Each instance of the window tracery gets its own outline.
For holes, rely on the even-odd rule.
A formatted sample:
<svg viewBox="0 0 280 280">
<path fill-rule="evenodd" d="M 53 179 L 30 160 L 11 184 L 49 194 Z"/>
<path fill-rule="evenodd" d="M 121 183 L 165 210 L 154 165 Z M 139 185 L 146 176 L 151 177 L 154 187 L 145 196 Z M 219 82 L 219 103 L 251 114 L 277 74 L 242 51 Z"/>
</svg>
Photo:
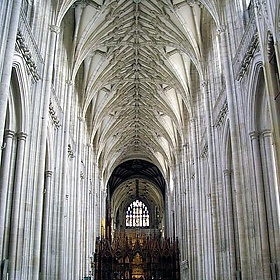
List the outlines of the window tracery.
<svg viewBox="0 0 280 280">
<path fill-rule="evenodd" d="M 148 207 L 141 201 L 137 199 L 136 199 L 127 207 L 126 214 L 126 226 L 127 228 L 144 227 L 149 227 L 149 214 Z"/>
</svg>

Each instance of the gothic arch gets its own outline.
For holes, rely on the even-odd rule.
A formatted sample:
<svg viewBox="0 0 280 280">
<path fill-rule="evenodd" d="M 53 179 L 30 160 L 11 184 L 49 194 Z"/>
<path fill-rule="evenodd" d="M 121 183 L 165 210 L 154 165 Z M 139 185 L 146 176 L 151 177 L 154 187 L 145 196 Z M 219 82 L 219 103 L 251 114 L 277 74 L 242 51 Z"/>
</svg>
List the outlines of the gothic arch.
<svg viewBox="0 0 280 280">
<path fill-rule="evenodd" d="M 51 127 L 48 127 L 46 145 L 46 163 L 45 170 L 47 171 L 51 171 L 53 170 L 54 156 L 54 142 L 53 135 Z"/>
<path fill-rule="evenodd" d="M 254 65 L 253 70 L 251 71 L 247 103 L 248 101 L 248 108 L 247 115 L 249 119 L 248 128 L 249 133 L 253 131 L 261 132 L 266 129 L 271 129 L 271 120 L 270 116 L 271 116 L 269 111 L 267 94 L 266 90 L 264 73 L 263 66 L 261 61 L 257 61 Z"/>
<path fill-rule="evenodd" d="M 229 271 L 233 277 L 231 278 L 240 277 L 241 272 L 240 261 L 240 254 L 238 236 L 238 218 L 236 212 L 237 207 L 237 203 L 235 194 L 234 173 L 233 167 L 232 156 L 232 148 L 230 130 L 230 126 L 229 119 L 226 119 L 224 127 L 222 142 L 223 152 L 223 164 L 222 162 L 223 170 L 223 201 L 225 201 L 226 205 L 224 212 L 225 219 L 224 222 L 225 227 L 223 232 L 226 232 L 226 249 L 230 257 L 225 259 L 226 266 L 230 268 Z"/>
<path fill-rule="evenodd" d="M 246 116 L 247 116 L 249 120 L 248 125 L 248 130 L 249 132 L 257 130 L 256 129 L 256 106 L 258 105 L 257 102 L 256 104 L 258 96 L 260 98 L 256 93 L 257 92 L 260 81 L 260 77 L 263 76 L 263 66 L 262 62 L 258 59 L 253 65 L 251 72 L 249 76 L 249 84 L 247 100 L 247 111 L 245 115 Z"/>
<path fill-rule="evenodd" d="M 1 222 L 0 239 L 3 240 L 3 249 L 1 253 L 5 259 L 9 259 L 9 263 L 8 267 L 11 277 L 14 278 L 14 271 L 19 270 L 20 262 L 16 256 L 16 252 L 20 254 L 23 247 L 23 228 L 25 212 L 25 202 L 27 190 L 25 183 L 27 178 L 23 175 L 25 170 L 25 156 L 26 140 L 28 129 L 29 114 L 28 97 L 27 76 L 22 58 L 19 55 L 15 54 L 12 68 L 7 109 L 5 113 L 6 124 L 2 150 L 2 155 L 0 171 L 1 198 L 4 198 L 3 205 L 1 205 Z"/>
<path fill-rule="evenodd" d="M 269 108 L 268 92 L 266 87 L 264 69 L 261 62 L 257 61 L 252 69 L 249 82 L 248 107 L 247 116 L 249 120 L 248 125 L 249 143 L 251 150 L 251 166 L 252 178 L 251 187 L 252 211 L 256 216 L 253 223 L 259 223 L 263 225 L 256 230 L 256 239 L 259 240 L 260 248 L 265 248 L 258 258 L 265 258 L 269 261 L 263 264 L 262 271 L 263 277 L 276 273 L 275 260 L 277 255 L 274 234 L 275 228 L 275 224 L 278 224 L 278 220 L 275 215 L 276 210 L 274 206 L 279 204 L 279 191 L 270 187 L 276 185 L 275 178 L 275 167 L 276 163 L 273 157 L 272 134 L 272 122 L 271 115 Z M 270 261 L 270 268 L 268 263 Z"/>
<path fill-rule="evenodd" d="M 225 123 L 223 127 L 222 145 L 223 149 L 222 166 L 223 170 L 231 170 L 232 168 L 232 156 L 231 143 L 230 132 L 230 128 L 229 119 L 226 119 Z"/>
<path fill-rule="evenodd" d="M 29 122 L 29 110 L 28 106 L 29 102 L 28 91 L 29 93 L 28 84 L 28 77 L 25 69 L 24 62 L 21 56 L 17 54 L 15 54 L 14 58 L 12 74 L 12 83 L 17 90 L 16 92 L 12 92 L 12 98 L 15 106 L 14 111 L 15 115 L 14 116 L 17 121 L 18 131 L 27 132 L 29 128 L 28 126 Z"/>
</svg>

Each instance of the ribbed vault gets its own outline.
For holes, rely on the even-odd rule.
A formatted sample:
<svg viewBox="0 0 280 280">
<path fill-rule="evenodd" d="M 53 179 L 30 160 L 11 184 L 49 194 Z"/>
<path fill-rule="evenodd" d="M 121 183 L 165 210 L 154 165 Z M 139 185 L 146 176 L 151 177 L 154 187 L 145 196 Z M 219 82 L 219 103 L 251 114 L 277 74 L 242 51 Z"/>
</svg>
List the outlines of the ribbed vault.
<svg viewBox="0 0 280 280">
<path fill-rule="evenodd" d="M 108 183 L 108 188 L 111 196 L 113 194 L 117 187 L 124 183 L 129 181 L 133 182 L 137 179 L 146 182 L 151 182 L 149 183 L 143 183 L 144 189 L 143 194 L 146 193 L 145 189 L 145 185 L 149 184 L 153 184 L 159 191 L 164 198 L 165 192 L 165 187 L 166 187 L 164 178 L 159 169 L 153 164 L 149 162 L 141 160 L 136 159 L 132 160 L 126 161 L 121 164 L 115 168 L 112 174 Z M 135 188 L 131 188 L 131 193 L 128 195 L 135 199 Z M 140 193 L 141 196 L 141 190 Z"/>
<path fill-rule="evenodd" d="M 143 159 L 152 162 L 158 166 L 165 176 L 171 165 L 175 165 L 176 151 L 185 141 L 186 127 L 186 122 L 192 115 L 192 89 L 194 85 L 193 76 L 202 78 L 203 68 L 203 48 L 201 32 L 202 18 L 204 14 L 216 16 L 215 3 L 211 1 L 126 0 L 96 1 L 63 1 L 58 14 L 58 19 L 62 19 L 66 14 L 73 17 L 74 26 L 72 56 L 69 61 L 72 65 L 76 88 L 79 93 L 79 98 L 82 118 L 86 119 L 91 137 L 91 142 L 97 154 L 98 163 L 102 171 L 102 175 L 107 182 L 114 168 L 122 162 L 129 159 Z"/>
</svg>

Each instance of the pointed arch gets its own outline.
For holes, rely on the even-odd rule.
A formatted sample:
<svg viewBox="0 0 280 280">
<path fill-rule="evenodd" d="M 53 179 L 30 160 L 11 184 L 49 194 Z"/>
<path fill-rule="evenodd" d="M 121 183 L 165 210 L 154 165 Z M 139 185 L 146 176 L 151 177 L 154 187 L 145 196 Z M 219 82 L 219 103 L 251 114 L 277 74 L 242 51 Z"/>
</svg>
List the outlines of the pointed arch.
<svg viewBox="0 0 280 280">
<path fill-rule="evenodd" d="M 9 101 L 10 106 L 14 104 L 14 117 L 18 127 L 18 131 L 27 132 L 29 131 L 29 121 L 30 117 L 29 114 L 30 110 L 29 109 L 28 104 L 30 104 L 29 100 L 28 75 L 25 69 L 25 63 L 22 58 L 19 54 L 15 54 L 14 59 L 12 73 L 12 85 L 17 90 L 12 92 Z"/>
<path fill-rule="evenodd" d="M 251 71 L 249 80 L 251 81 L 249 84 L 247 102 L 248 106 L 247 111 L 248 120 L 249 118 L 248 127 L 249 131 L 253 131 L 256 130 L 256 114 L 255 109 L 257 97 L 256 93 L 260 82 L 260 75 L 263 75 L 263 68 L 262 70 L 263 65 L 262 62 L 259 57 L 258 59 L 254 64 Z"/>
<path fill-rule="evenodd" d="M 150 224 L 150 217 L 148 207 L 142 200 L 137 198 L 128 205 L 126 209 L 126 227 L 129 228 L 148 228 Z"/>
</svg>

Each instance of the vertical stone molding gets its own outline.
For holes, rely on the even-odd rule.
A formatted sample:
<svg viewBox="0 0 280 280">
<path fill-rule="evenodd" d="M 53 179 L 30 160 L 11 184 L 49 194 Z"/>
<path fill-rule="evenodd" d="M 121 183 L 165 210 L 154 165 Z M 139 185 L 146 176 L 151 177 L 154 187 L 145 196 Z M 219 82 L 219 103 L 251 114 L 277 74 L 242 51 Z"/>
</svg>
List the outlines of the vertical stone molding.
<svg viewBox="0 0 280 280">
<path fill-rule="evenodd" d="M 51 193 L 51 182 L 53 174 L 53 171 L 49 170 L 46 170 L 45 173 L 44 199 L 44 203 L 43 216 L 44 217 L 42 227 L 42 246 L 41 261 L 40 268 L 41 272 L 40 275 L 41 279 L 49 279 L 50 277 L 49 272 L 47 266 L 48 258 L 51 254 L 51 243 L 49 242 L 50 238 L 49 233 L 50 235 L 49 225 L 51 224 L 53 212 L 52 211 L 50 203 Z"/>
<path fill-rule="evenodd" d="M 224 181 L 224 203 L 225 201 L 224 208 L 224 212 L 226 216 L 226 226 L 224 230 L 227 234 L 227 239 L 226 239 L 228 243 L 227 246 L 228 246 L 227 250 L 228 250 L 227 258 L 228 272 L 227 270 L 228 276 L 230 273 L 233 279 L 235 276 L 235 272 L 237 268 L 236 258 L 239 258 L 238 253 L 239 252 L 238 245 L 235 244 L 235 239 L 234 216 L 233 210 L 234 205 L 234 201 L 233 197 L 231 177 L 232 175 L 232 170 L 226 169 L 224 171 L 223 169 Z M 228 268 L 230 267 L 231 269 Z"/>
<path fill-rule="evenodd" d="M 40 143 L 39 153 L 40 159 L 38 169 L 38 185 L 34 191 L 36 194 L 36 202 L 34 205 L 34 229 L 33 227 L 34 235 L 32 241 L 33 253 L 33 257 L 31 260 L 30 266 L 32 267 L 32 272 L 33 277 L 39 277 L 39 269 L 41 253 L 41 245 L 42 231 L 43 207 L 44 186 L 45 182 L 45 164 L 46 154 L 47 132 L 48 121 L 49 107 L 49 103 L 52 86 L 53 65 L 55 53 L 55 48 L 56 44 L 57 36 L 59 29 L 57 26 L 50 25 L 50 30 L 48 38 L 48 48 L 45 55 L 46 55 L 45 60 L 47 61 L 46 70 L 43 78 L 46 82 L 43 86 L 44 94 L 42 116 L 43 114 L 42 130 L 39 141 Z"/>
<path fill-rule="evenodd" d="M 67 87 L 67 91 L 64 98 L 65 106 L 64 110 L 65 110 L 64 118 L 63 123 L 63 132 L 64 132 L 62 141 L 63 145 L 62 162 L 62 178 L 59 197 L 64 198 L 69 190 L 68 189 L 67 180 L 69 175 L 68 172 L 68 168 L 67 159 L 69 155 L 68 150 L 69 146 L 69 131 L 71 111 L 71 105 L 73 92 L 74 84 L 72 80 L 65 81 Z M 58 273 L 58 277 L 62 279 L 64 278 L 65 272 L 68 269 L 65 267 L 66 253 L 66 249 L 64 245 L 67 240 L 65 240 L 66 236 L 65 231 L 65 227 L 66 219 L 64 218 L 64 214 L 67 208 L 67 203 L 62 203 L 59 215 L 59 228 L 58 226 L 59 231 L 58 238 L 59 242 L 58 251 L 58 260 L 59 266 Z"/>
<path fill-rule="evenodd" d="M 255 199 L 255 211 L 259 212 L 257 213 L 259 220 L 255 220 L 254 223 L 258 223 L 260 226 L 260 230 L 259 234 L 257 229 L 256 232 L 256 236 L 260 241 L 260 248 L 257 248 L 257 251 L 261 252 L 261 255 L 256 259 L 258 265 L 259 271 L 259 275 L 263 275 L 262 277 L 265 279 L 270 279 L 271 275 L 270 274 L 270 259 L 268 237 L 267 226 L 266 205 L 263 180 L 263 174 L 261 156 L 259 138 L 260 133 L 256 131 L 252 131 L 249 135 L 250 135 L 252 147 L 252 151 L 254 171 L 255 183 L 255 187 L 253 195 L 253 199 Z"/>
<path fill-rule="evenodd" d="M 0 174 L 0 227 L 0 242 L 1 249 L 0 254 L 0 260 L 6 258 L 7 251 L 6 251 L 8 244 L 8 237 L 7 230 L 5 235 L 5 230 L 6 218 L 7 212 L 10 212 L 11 206 L 8 202 L 8 194 L 11 193 L 9 190 L 11 174 L 10 166 L 12 157 L 12 153 L 13 143 L 15 135 L 15 132 L 11 130 L 5 130 L 3 145 L 2 161 L 1 165 Z"/>
<path fill-rule="evenodd" d="M 20 275 L 17 274 L 20 270 L 21 263 L 22 259 L 23 239 L 24 217 L 24 202 L 26 195 L 26 189 L 22 180 L 24 162 L 24 158 L 26 141 L 27 134 L 23 132 L 16 133 L 17 141 L 17 149 L 15 167 L 14 181 L 13 188 L 13 200 L 11 222 L 10 240 L 9 255 L 9 270 L 10 272 L 9 277 L 12 279 L 20 279 Z"/>
<path fill-rule="evenodd" d="M 277 182 L 276 172 L 276 160 L 274 154 L 272 142 L 272 133 L 270 129 L 265 129 L 260 134 L 260 144 L 261 144 L 264 156 L 263 163 L 264 172 L 266 175 L 265 190 L 264 188 L 267 206 L 267 213 L 268 221 L 269 233 L 274 233 L 278 231 L 280 226 L 279 217 L 280 214 L 278 205 L 280 205 L 279 196 L 279 186 Z M 277 249 L 280 245 L 279 235 L 275 234 L 269 234 L 270 244 L 271 262 L 276 263 L 279 258 L 280 254 Z M 273 274 L 273 268 L 272 271 Z"/>
<path fill-rule="evenodd" d="M 214 139 L 215 137 L 211 118 L 211 114 L 209 93 L 209 89 L 208 82 L 204 79 L 201 83 L 204 98 L 205 116 L 207 136 L 207 141 L 204 146 L 201 155 L 204 160 L 208 158 L 211 163 L 214 163 L 209 165 L 209 170 L 210 180 L 209 185 L 211 185 L 211 192 L 215 194 L 219 192 L 214 170 L 215 163 L 214 152 Z M 223 206 L 220 204 L 219 197 L 214 194 L 211 198 L 212 217 L 212 221 L 206 218 L 206 222 L 210 224 L 211 229 L 213 233 L 219 231 L 219 225 L 224 222 L 222 220 L 218 214 L 218 209 Z M 213 250 L 215 254 L 221 251 L 220 246 L 220 242 L 218 234 L 213 234 L 211 237 L 214 243 Z M 218 274 L 222 273 L 222 264 L 218 262 L 216 267 Z"/>
<path fill-rule="evenodd" d="M 195 174 L 194 181 L 194 188 L 197 190 L 194 193 L 193 197 L 195 216 L 195 230 L 197 234 L 194 238 L 197 248 L 198 252 L 202 252 L 203 244 L 202 236 L 201 231 L 201 216 L 200 218 L 201 212 L 200 194 L 199 187 L 199 163 L 200 165 L 198 153 L 197 132 L 197 118 L 192 117 L 191 121 L 192 145 L 194 160 L 194 169 Z M 197 266 L 197 279 L 198 279 L 202 278 L 203 272 L 202 261 L 202 257 L 201 253 L 197 255 L 197 257 L 195 265 Z"/>
<path fill-rule="evenodd" d="M 76 198 L 74 208 L 75 210 L 73 215 L 75 220 L 74 231 L 74 245 L 75 251 L 81 251 L 81 241 L 83 240 L 83 236 L 81 228 L 84 225 L 88 225 L 89 221 L 87 217 L 84 223 L 81 214 L 84 212 L 83 207 L 89 204 L 89 198 L 86 192 L 87 170 L 85 165 L 85 161 L 82 156 L 83 152 L 84 124 L 85 120 L 82 116 L 78 116 L 78 121 L 77 126 L 78 124 L 77 133 L 78 142 L 77 149 L 77 158 L 76 162 L 78 167 L 79 165 L 81 169 L 79 174 L 77 174 L 76 186 L 75 191 L 76 191 L 75 198 Z M 73 259 L 73 274 L 75 278 L 79 278 L 79 272 L 81 268 L 81 263 L 85 265 L 82 261 L 81 254 L 74 254 Z"/>
<path fill-rule="evenodd" d="M 6 115 L 7 105 L 9 93 L 10 79 L 11 81 L 12 66 L 17 33 L 20 14 L 21 4 L 22 0 L 13 0 L 12 5 L 10 23 L 9 30 L 6 41 L 7 43 L 5 50 L 3 66 L 0 86 L 0 93 L 1 91 L 0 98 L 0 142 L 2 140 L 4 135 Z M 1 160 L 2 149 L 0 149 L 0 162 Z M 0 143 L 0 146 L 3 146 L 1 142 Z"/>
<path fill-rule="evenodd" d="M 263 130 L 260 134 L 260 141 L 262 145 L 264 154 L 265 156 L 266 166 L 265 164 L 268 174 L 268 185 L 273 186 L 276 184 L 277 184 L 277 179 L 275 175 L 276 171 L 276 161 L 274 155 L 273 147 L 272 142 L 272 133 L 270 129 L 265 129 L 267 130 Z"/>
<path fill-rule="evenodd" d="M 220 25 L 217 30 L 218 34 L 220 38 L 220 50 L 223 66 L 226 85 L 226 92 L 228 108 L 228 113 L 231 131 L 230 132 L 232 148 L 232 159 L 234 174 L 234 181 L 236 192 L 236 206 L 238 225 L 238 230 L 240 246 L 240 255 L 241 261 L 243 268 L 242 273 L 242 278 L 246 279 L 250 277 L 249 274 L 250 265 L 248 260 L 247 255 L 249 251 L 248 244 L 246 241 L 246 229 L 245 221 L 247 217 L 247 213 L 243 203 L 244 199 L 244 193 L 242 177 L 241 171 L 242 167 L 241 165 L 242 163 L 239 144 L 238 140 L 240 135 L 238 129 L 236 113 L 236 106 L 234 98 L 235 95 L 233 83 L 233 76 L 231 63 L 229 59 L 229 48 L 226 34 L 226 30 L 224 25 Z"/>
</svg>

